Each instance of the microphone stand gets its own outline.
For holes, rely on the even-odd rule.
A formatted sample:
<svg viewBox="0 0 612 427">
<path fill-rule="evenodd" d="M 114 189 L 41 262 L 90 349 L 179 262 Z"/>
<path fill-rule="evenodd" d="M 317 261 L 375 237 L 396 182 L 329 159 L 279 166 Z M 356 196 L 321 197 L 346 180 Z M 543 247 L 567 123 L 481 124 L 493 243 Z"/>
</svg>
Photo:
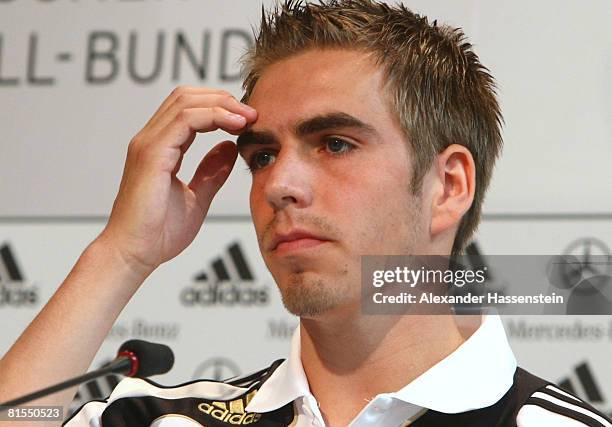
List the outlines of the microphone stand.
<svg viewBox="0 0 612 427">
<path fill-rule="evenodd" d="M 0 403 L 0 413 L 11 408 L 8 407 L 20 405 L 39 398 L 91 380 L 100 377 L 115 373 L 125 373 L 130 372 L 133 368 L 133 361 L 127 357 L 120 357 L 105 367 L 46 388 L 6 402 Z"/>
</svg>

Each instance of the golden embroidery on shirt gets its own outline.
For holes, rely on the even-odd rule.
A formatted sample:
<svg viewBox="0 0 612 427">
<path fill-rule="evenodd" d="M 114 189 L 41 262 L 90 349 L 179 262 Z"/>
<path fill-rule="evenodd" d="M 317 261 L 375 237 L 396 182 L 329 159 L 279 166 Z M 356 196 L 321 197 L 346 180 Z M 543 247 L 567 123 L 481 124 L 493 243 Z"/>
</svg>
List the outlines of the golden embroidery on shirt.
<svg viewBox="0 0 612 427">
<path fill-rule="evenodd" d="M 261 418 L 261 414 L 246 412 L 244 410 L 244 404 L 242 399 L 238 399 L 230 402 L 223 402 L 217 401 L 209 403 L 202 403 L 198 405 L 198 409 L 202 412 L 207 414 L 220 421 L 233 425 L 248 425 L 256 422 Z"/>
</svg>

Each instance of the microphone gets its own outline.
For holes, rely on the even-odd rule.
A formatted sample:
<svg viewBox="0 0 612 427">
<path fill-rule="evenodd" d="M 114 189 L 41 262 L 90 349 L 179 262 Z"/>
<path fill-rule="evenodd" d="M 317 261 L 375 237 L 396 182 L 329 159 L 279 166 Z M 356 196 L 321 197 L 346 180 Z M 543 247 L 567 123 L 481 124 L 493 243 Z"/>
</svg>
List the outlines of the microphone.
<svg viewBox="0 0 612 427">
<path fill-rule="evenodd" d="M 174 363 L 174 356 L 172 350 L 166 345 L 138 340 L 129 340 L 120 346 L 117 357 L 111 362 L 102 368 L 18 398 L 0 404 L 0 412 L 8 410 L 10 406 L 16 406 L 88 381 L 96 378 L 114 373 L 118 373 L 131 377 L 146 377 L 166 373 L 171 369 Z"/>
<path fill-rule="evenodd" d="M 168 372 L 172 367 L 174 363 L 174 355 L 171 349 L 166 345 L 139 340 L 134 339 L 127 341 L 120 346 L 117 358 L 111 363 L 126 363 L 121 361 L 126 359 L 130 361 L 129 368 L 124 371 L 116 371 L 130 377 L 147 377 L 162 374 Z"/>
</svg>

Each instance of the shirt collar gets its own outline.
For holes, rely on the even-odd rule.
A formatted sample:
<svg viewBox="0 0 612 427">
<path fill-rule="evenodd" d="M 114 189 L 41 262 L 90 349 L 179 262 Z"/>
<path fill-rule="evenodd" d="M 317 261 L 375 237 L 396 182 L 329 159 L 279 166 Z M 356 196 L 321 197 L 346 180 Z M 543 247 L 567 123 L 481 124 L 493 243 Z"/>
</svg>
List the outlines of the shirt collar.
<svg viewBox="0 0 612 427">
<path fill-rule="evenodd" d="M 400 400 L 422 407 L 445 413 L 458 413 L 490 406 L 497 402 L 512 386 L 517 363 L 506 337 L 500 317 L 496 315 L 485 315 L 482 324 L 471 336 L 452 353 L 400 390 L 389 395 Z"/>
<path fill-rule="evenodd" d="M 275 410 L 303 396 L 311 395 L 307 379 L 301 362 L 300 349 L 300 328 L 299 324 L 292 335 L 290 354 L 288 358 L 282 363 L 277 368 L 267 380 L 263 384 L 255 395 L 246 407 L 245 410 L 249 412 L 263 413 Z"/>
<path fill-rule="evenodd" d="M 482 324 L 473 334 L 452 353 L 404 387 L 393 393 L 387 393 L 383 395 L 420 407 L 446 413 L 458 413 L 490 406 L 495 403 L 506 393 L 513 383 L 513 377 L 517 366 L 515 357 L 507 341 L 501 320 L 498 315 L 485 315 Z M 300 357 L 300 334 L 298 326 L 293 334 L 289 358 L 283 362 L 262 386 L 245 409 L 250 412 L 268 412 L 279 408 L 303 396 L 311 395 Z"/>
</svg>

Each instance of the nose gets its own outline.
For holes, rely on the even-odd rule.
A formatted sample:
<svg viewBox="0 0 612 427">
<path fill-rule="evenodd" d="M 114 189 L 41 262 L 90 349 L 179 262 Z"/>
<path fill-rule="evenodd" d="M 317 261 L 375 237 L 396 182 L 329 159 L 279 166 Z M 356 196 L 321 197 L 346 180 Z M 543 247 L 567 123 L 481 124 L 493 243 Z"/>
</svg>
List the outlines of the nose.
<svg viewBox="0 0 612 427">
<path fill-rule="evenodd" d="M 264 193 L 267 201 L 276 212 L 289 207 L 298 208 L 304 208 L 312 204 L 313 197 L 312 180 L 312 168 L 307 159 L 304 159 L 300 153 L 295 151 L 281 150 L 277 155 L 275 162 L 269 166 L 270 170 L 265 183 Z"/>
</svg>

